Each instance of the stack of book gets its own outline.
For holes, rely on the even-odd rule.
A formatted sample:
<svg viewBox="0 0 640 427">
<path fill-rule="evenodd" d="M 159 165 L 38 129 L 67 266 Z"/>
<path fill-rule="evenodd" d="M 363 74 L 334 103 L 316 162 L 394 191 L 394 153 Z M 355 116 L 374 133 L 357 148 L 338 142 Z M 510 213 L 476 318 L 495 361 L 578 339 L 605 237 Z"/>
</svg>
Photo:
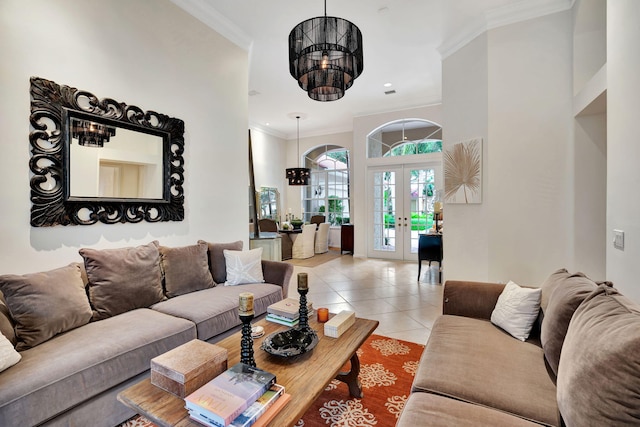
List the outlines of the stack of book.
<svg viewBox="0 0 640 427">
<path fill-rule="evenodd" d="M 286 298 L 268 306 L 266 319 L 269 321 L 292 327 L 296 326 L 299 322 L 299 300 L 291 298 Z M 307 301 L 308 315 L 311 316 L 312 311 L 312 303 Z"/>
<path fill-rule="evenodd" d="M 276 377 L 272 374 L 263 370 L 242 363 L 238 363 L 213 379 L 185 398 L 185 406 L 189 413 L 190 418 L 208 427 L 246 427 L 258 424 L 262 425 L 268 423 L 289 400 L 291 396 L 286 394 L 283 386 L 276 384 Z"/>
</svg>

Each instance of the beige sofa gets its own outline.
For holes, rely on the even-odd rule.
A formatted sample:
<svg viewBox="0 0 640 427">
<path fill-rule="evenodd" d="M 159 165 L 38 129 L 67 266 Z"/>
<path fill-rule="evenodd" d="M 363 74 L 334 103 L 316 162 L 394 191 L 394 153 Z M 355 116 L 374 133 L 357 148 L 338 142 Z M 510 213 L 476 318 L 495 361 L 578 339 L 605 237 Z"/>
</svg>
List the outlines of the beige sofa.
<svg viewBox="0 0 640 427">
<path fill-rule="evenodd" d="M 113 427 L 135 414 L 116 400 L 119 391 L 149 375 L 150 359 L 195 338 L 214 343 L 238 328 L 238 293 L 253 292 L 256 317 L 265 313 L 268 305 L 286 297 L 293 267 L 286 263 L 262 260 L 253 251 L 240 252 L 243 242 L 220 244 L 201 242 L 191 246 L 168 248 L 154 242 L 139 247 L 104 250 L 80 249 L 84 261 L 50 271 L 21 276 L 7 275 L 0 278 L 0 322 L 0 330 L 19 351 L 22 360 L 0 373 L 0 426 L 96 426 Z M 256 255 L 251 272 L 263 274 L 264 281 L 227 286 L 222 285 L 243 281 L 241 270 Z M 253 275 L 243 280 L 253 282 Z M 228 260 L 235 262 L 232 270 Z"/>
<path fill-rule="evenodd" d="M 492 313 L 505 284 L 447 281 L 444 288 L 443 313 L 435 322 L 417 371 L 410 395 L 397 423 L 397 427 L 436 426 L 531 426 L 536 425 L 559 426 L 614 426 L 640 425 L 640 306 L 619 293 L 608 283 L 595 283 L 581 274 L 570 274 L 564 269 L 555 272 L 543 283 L 539 317 L 528 339 L 520 341 L 491 323 Z"/>
</svg>

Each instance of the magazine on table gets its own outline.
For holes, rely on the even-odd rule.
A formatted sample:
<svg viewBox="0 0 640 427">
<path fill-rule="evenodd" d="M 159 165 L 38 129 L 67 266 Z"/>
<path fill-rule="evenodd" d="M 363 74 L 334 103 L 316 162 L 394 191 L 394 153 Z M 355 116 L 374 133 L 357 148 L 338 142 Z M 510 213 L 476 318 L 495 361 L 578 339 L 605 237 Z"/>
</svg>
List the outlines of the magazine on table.
<svg viewBox="0 0 640 427">
<path fill-rule="evenodd" d="M 294 321 L 283 319 L 283 318 L 279 316 L 279 317 L 274 316 L 274 315 L 269 314 L 266 316 L 266 320 L 276 323 L 291 327 L 293 327 L 299 324 L 299 319 L 293 320 Z"/>
<path fill-rule="evenodd" d="M 269 422 L 290 399 L 290 395 L 285 393 L 285 388 L 279 384 L 275 384 L 267 391 L 255 402 L 251 405 L 231 423 L 228 427 L 249 427 L 262 420 L 263 415 L 268 418 L 267 412 L 273 407 L 275 407 L 273 416 L 271 416 L 265 424 Z M 228 426 L 222 426 L 214 420 L 209 419 L 208 417 L 195 411 L 190 410 L 189 413 L 190 418 L 208 427 L 226 427 Z M 276 404 L 281 398 L 283 401 L 276 407 Z"/>
<path fill-rule="evenodd" d="M 286 298 L 268 306 L 267 311 L 268 314 L 273 314 L 277 315 L 293 320 L 298 319 L 299 315 L 299 306 L 300 308 L 299 300 L 292 298 Z M 307 301 L 307 308 L 309 312 L 312 310 L 312 303 Z"/>
<path fill-rule="evenodd" d="M 215 425 L 225 427 L 229 424 L 268 390 L 276 381 L 275 375 L 263 370 L 242 363 L 238 363 L 225 371 L 185 398 L 185 405 L 189 412 L 194 412 Z"/>
</svg>

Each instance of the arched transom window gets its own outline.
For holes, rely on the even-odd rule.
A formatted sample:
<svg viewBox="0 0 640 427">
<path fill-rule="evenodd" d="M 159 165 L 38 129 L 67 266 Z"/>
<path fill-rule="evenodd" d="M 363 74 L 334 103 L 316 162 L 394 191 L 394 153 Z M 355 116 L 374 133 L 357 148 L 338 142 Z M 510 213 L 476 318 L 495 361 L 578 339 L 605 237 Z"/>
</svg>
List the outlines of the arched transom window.
<svg viewBox="0 0 640 427">
<path fill-rule="evenodd" d="M 369 135 L 367 141 L 367 154 L 368 158 L 374 158 L 420 154 L 433 153 L 442 151 L 442 128 L 438 125 L 430 121 L 419 119 L 404 119 L 386 124 Z"/>
</svg>

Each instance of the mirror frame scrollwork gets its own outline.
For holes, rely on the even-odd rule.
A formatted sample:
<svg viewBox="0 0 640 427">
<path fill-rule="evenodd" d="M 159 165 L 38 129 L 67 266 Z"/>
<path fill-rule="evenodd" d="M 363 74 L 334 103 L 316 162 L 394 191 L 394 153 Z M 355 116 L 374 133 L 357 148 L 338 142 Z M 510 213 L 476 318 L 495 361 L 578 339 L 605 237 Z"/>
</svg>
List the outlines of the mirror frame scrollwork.
<svg viewBox="0 0 640 427">
<path fill-rule="evenodd" d="M 31 148 L 30 169 L 33 175 L 30 180 L 31 194 L 31 226 L 42 227 L 61 225 L 89 225 L 101 222 L 107 224 L 170 221 L 182 221 L 184 217 L 184 124 L 182 120 L 152 111 L 144 111 L 138 107 L 118 102 L 110 98 L 99 99 L 91 93 L 36 77 L 30 77 L 31 108 L 30 123 L 33 128 L 29 135 Z M 91 197 L 86 199 L 69 197 L 69 184 L 67 171 L 69 167 L 69 145 L 70 137 L 67 122 L 70 111 L 105 122 L 141 132 L 164 135 L 163 160 L 163 199 L 115 199 Z"/>
</svg>

